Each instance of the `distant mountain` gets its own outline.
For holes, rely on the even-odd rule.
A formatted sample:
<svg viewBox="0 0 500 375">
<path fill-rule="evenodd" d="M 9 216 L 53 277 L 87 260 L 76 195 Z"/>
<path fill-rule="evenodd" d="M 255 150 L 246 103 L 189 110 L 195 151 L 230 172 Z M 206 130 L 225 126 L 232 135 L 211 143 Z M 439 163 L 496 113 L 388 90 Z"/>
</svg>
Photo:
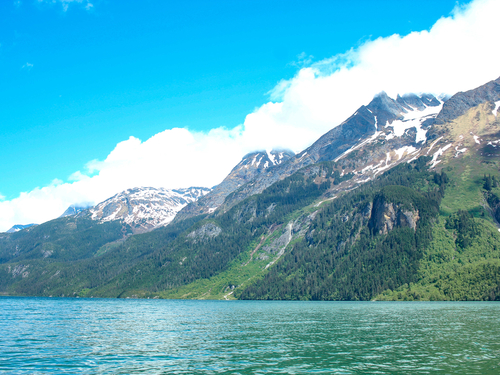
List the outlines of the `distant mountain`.
<svg viewBox="0 0 500 375">
<path fill-rule="evenodd" d="M 91 204 L 84 204 L 80 205 L 73 205 L 69 206 L 66 210 L 60 217 L 63 217 L 75 215 L 84 210 L 92 206 Z"/>
<path fill-rule="evenodd" d="M 146 188 L 132 188 L 120 193 L 89 209 L 90 214 L 92 219 L 100 222 L 107 222 L 117 220 L 121 220 L 130 225 L 134 233 L 140 233 L 149 231 L 168 224 L 172 221 L 176 214 L 180 210 L 188 204 L 195 201 L 206 194 L 210 192 L 210 189 L 201 187 L 194 187 L 183 189 L 171 189 L 144 187 Z"/>
<path fill-rule="evenodd" d="M 212 213 L 222 204 L 228 195 L 240 187 L 253 180 L 258 176 L 268 174 L 278 166 L 284 163 L 296 154 L 289 150 L 273 150 L 271 151 L 259 151 L 247 154 L 243 158 L 232 170 L 224 180 L 219 185 L 215 186 L 211 192 L 192 203 L 187 206 L 179 212 L 175 219 L 177 221 L 202 214 Z"/>
<path fill-rule="evenodd" d="M 25 225 L 17 224 L 19 225 L 15 225 L 6 232 L 7 233 L 14 233 L 27 228 L 38 225 L 36 224 L 29 224 Z"/>
</svg>

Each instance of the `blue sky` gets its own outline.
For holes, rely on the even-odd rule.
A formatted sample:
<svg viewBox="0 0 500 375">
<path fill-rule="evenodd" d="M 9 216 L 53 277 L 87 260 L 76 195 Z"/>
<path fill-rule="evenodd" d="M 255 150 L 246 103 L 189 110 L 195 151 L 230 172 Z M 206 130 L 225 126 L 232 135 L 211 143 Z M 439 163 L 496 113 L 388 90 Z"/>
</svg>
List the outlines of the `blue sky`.
<svg viewBox="0 0 500 375">
<path fill-rule="evenodd" d="M 495 17 L 499 10 L 496 0 L 385 1 L 219 1 L 8 0 L 0 2 L 0 158 L 0 232 L 14 224 L 39 223 L 58 216 L 70 204 L 86 202 L 96 203 L 128 187 L 143 186 L 175 188 L 195 185 L 211 187 L 221 181 L 246 152 L 284 146 L 298 152 L 346 118 L 383 89 L 392 95 L 408 92 L 453 93 L 475 87 L 499 76 L 496 35 L 500 35 L 500 26 Z M 480 58 L 469 51 L 482 51 Z"/>
<path fill-rule="evenodd" d="M 15 198 L 20 192 L 47 185 L 55 178 L 64 180 L 90 160 L 104 158 L 117 143 L 131 136 L 146 139 L 167 128 L 186 127 L 195 130 L 205 130 L 220 126 L 232 127 L 242 123 L 248 113 L 268 100 L 266 94 L 282 79 L 291 78 L 300 66 L 299 54 L 304 53 L 317 61 L 344 52 L 366 40 L 398 33 L 403 35 L 416 30 L 429 29 L 436 20 L 453 9 L 455 1 L 424 1 L 417 5 L 412 1 L 149 1 L 92 1 L 89 10 L 86 1 L 65 3 L 31 0 L 7 1 L 0 4 L 0 108 L 2 132 L 0 193 L 8 199 Z"/>
</svg>

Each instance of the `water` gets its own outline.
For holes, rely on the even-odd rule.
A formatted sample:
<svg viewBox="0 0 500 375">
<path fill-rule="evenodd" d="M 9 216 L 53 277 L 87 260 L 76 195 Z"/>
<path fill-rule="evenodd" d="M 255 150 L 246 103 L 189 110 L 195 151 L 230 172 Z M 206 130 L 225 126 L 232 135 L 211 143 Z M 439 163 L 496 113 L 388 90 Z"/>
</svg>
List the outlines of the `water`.
<svg viewBox="0 0 500 375">
<path fill-rule="evenodd" d="M 0 373 L 21 374 L 67 373 L 74 374 L 217 374 L 221 373 L 240 374 L 402 374 L 490 374 L 500 374 L 500 303 L 444 303 L 438 302 L 406 303 L 206 301 L 22 298 L 0 297 Z"/>
</svg>

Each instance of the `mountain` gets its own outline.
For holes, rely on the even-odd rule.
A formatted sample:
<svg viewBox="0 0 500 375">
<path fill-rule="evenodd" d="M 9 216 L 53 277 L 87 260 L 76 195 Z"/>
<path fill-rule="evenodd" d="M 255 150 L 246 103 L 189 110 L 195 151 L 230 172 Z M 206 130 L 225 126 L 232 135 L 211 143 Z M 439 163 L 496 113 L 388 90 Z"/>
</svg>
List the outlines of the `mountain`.
<svg viewBox="0 0 500 375">
<path fill-rule="evenodd" d="M 96 220 L 102 223 L 117 220 L 121 220 L 131 227 L 134 233 L 143 233 L 168 224 L 172 221 L 176 214 L 180 210 L 188 204 L 195 201 L 211 191 L 207 188 L 195 187 L 183 189 L 175 189 L 153 188 L 149 187 L 147 188 L 132 188 L 120 193 L 89 209 L 92 220 Z"/>
<path fill-rule="evenodd" d="M 434 119 L 442 108 L 443 101 L 428 94 L 418 96 L 413 94 L 398 96 L 396 100 L 389 98 L 384 91 L 378 95 L 366 106 L 362 106 L 348 119 L 322 136 L 308 148 L 266 174 L 257 176 L 252 182 L 236 190 L 224 203 L 223 209 L 227 209 L 233 205 L 254 194 L 258 194 L 277 181 L 293 174 L 302 168 L 319 162 L 330 161 L 338 161 L 341 166 L 341 174 L 354 173 L 356 182 L 363 182 L 377 175 L 383 171 L 403 161 L 402 156 L 413 154 L 426 142 L 426 134 Z"/>
<path fill-rule="evenodd" d="M 19 225 L 15 225 L 6 232 L 7 233 L 14 233 L 27 228 L 38 225 L 36 224 L 29 224 L 25 225 L 17 224 Z"/>
<path fill-rule="evenodd" d="M 84 210 L 92 206 L 89 204 L 82 204 L 80 205 L 72 205 L 68 207 L 60 217 L 63 217 L 75 215 Z"/>
<path fill-rule="evenodd" d="M 351 300 L 500 300 L 500 139 L 498 79 L 475 89 L 446 98 L 409 94 L 391 98 L 382 93 L 297 155 L 283 153 L 282 162 L 271 166 L 272 158 L 261 153 L 247 155 L 218 187 L 198 200 L 203 204 L 188 204 L 169 225 L 141 234 L 136 221 L 125 220 L 133 209 L 131 190 L 93 212 L 87 211 L 0 237 L 0 293 L 18 295 L 224 299 Z"/>
<path fill-rule="evenodd" d="M 374 155 L 370 143 L 362 139 L 357 147 L 356 159 L 360 166 L 356 174 L 367 176 L 367 182 L 348 193 L 338 197 L 327 207 L 318 213 L 302 238 L 265 277 L 244 289 L 239 297 L 245 299 L 423 300 L 500 300 L 500 194 L 499 163 L 500 122 L 497 115 L 500 99 L 497 79 L 473 90 L 452 96 L 439 112 L 420 122 L 426 130 L 428 141 L 404 146 L 406 151 L 397 156 L 405 162 L 389 169 L 380 177 L 373 178 L 373 170 L 380 167 L 380 159 L 366 162 L 368 155 Z"/>
<path fill-rule="evenodd" d="M 273 171 L 277 166 L 281 165 L 295 155 L 291 150 L 273 150 L 271 151 L 260 151 L 247 154 L 243 158 L 232 170 L 225 179 L 210 192 L 196 201 L 188 205 L 178 213 L 175 220 L 179 221 L 190 217 L 213 212 L 222 204 L 228 195 L 243 185 L 253 180 L 258 176 L 267 175 Z"/>
</svg>

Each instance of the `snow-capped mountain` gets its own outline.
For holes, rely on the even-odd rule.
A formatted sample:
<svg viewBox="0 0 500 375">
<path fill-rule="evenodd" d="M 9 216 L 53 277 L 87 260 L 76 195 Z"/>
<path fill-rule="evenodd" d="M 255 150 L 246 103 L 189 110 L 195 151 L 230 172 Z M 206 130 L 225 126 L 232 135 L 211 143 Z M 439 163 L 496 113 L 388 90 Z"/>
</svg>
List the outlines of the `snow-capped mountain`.
<svg viewBox="0 0 500 375">
<path fill-rule="evenodd" d="M 219 185 L 215 186 L 211 192 L 200 199 L 181 210 L 176 217 L 175 221 L 202 214 L 210 213 L 216 210 L 224 201 L 229 194 L 250 181 L 254 180 L 257 176 L 270 173 L 274 169 L 281 165 L 296 154 L 289 150 L 273 150 L 271 151 L 259 151 L 247 154 L 242 159 Z"/>
<path fill-rule="evenodd" d="M 100 222 L 104 222 L 116 220 L 123 220 L 126 224 L 130 225 L 134 233 L 140 233 L 149 231 L 168 224 L 173 220 L 178 211 L 188 204 L 208 193 L 211 189 L 200 187 L 194 187 L 183 189 L 165 189 L 161 188 L 141 187 L 126 190 L 89 209 L 90 214 L 92 219 Z"/>
<path fill-rule="evenodd" d="M 500 78 L 472 90 L 457 93 L 447 100 L 423 101 L 424 106 L 416 106 L 414 101 L 405 103 L 411 108 L 407 108 L 399 97 L 396 102 L 404 107 L 407 112 L 401 112 L 398 118 L 387 122 L 370 136 L 366 137 L 344 152 L 334 160 L 347 166 L 350 162 L 352 168 L 345 170 L 354 173 L 353 183 L 359 184 L 372 179 L 382 172 L 402 162 L 407 162 L 422 156 L 432 157 L 429 167 L 434 168 L 445 159 L 463 157 L 470 149 L 482 155 L 490 155 L 498 156 L 495 149 L 499 141 L 497 134 L 497 111 L 500 104 Z M 355 162 L 349 157 L 356 149 Z M 474 113 L 467 113 L 472 108 L 476 108 Z M 465 115 L 472 118 L 461 118 Z"/>
<path fill-rule="evenodd" d="M 324 135 L 307 149 L 297 155 L 293 161 L 296 168 L 322 161 L 338 161 L 343 158 L 366 145 L 374 142 L 385 145 L 383 153 L 409 145 L 423 144 L 432 119 L 436 117 L 442 108 L 443 102 L 431 95 L 425 94 L 420 96 L 409 94 L 392 99 L 383 92 L 378 95 L 366 106 L 362 106 L 348 119 Z M 378 148 L 375 152 L 381 152 Z"/>
<path fill-rule="evenodd" d="M 418 95 L 410 94 L 399 96 L 395 99 L 391 98 L 383 91 L 378 95 L 367 105 L 362 106 L 349 118 L 322 136 L 311 146 L 265 174 L 260 174 L 250 183 L 243 186 L 228 197 L 222 205 L 225 210 L 249 196 L 259 193 L 272 184 L 295 173 L 302 168 L 323 161 L 335 161 L 340 163 L 346 173 L 357 173 L 366 166 L 373 165 L 373 172 L 379 172 L 398 161 L 403 154 L 407 154 L 421 147 L 425 142 L 427 133 L 435 118 L 442 108 L 444 100 L 429 94 Z M 361 174 L 353 181 L 361 180 Z"/>
<path fill-rule="evenodd" d="M 444 99 L 439 99 L 429 94 L 416 95 L 408 94 L 392 99 L 383 91 L 367 105 L 363 105 L 349 118 L 322 136 L 308 148 L 296 155 L 290 152 L 279 159 L 280 163 L 271 164 L 269 156 L 262 152 L 247 154 L 220 185 L 216 186 L 210 194 L 185 208 L 177 216 L 176 220 L 212 212 L 222 205 L 226 210 L 251 195 L 258 194 L 275 182 L 287 177 L 304 167 L 321 161 L 338 161 L 342 159 L 349 159 L 350 163 L 342 162 L 347 165 L 345 173 L 352 172 L 356 173 L 356 168 L 367 165 L 376 160 L 379 165 L 367 169 L 376 174 L 398 161 L 403 155 L 409 154 L 422 147 L 426 140 L 426 135 L 435 118 L 443 107 Z M 376 144 L 368 154 L 358 155 L 359 150 Z"/>
</svg>

